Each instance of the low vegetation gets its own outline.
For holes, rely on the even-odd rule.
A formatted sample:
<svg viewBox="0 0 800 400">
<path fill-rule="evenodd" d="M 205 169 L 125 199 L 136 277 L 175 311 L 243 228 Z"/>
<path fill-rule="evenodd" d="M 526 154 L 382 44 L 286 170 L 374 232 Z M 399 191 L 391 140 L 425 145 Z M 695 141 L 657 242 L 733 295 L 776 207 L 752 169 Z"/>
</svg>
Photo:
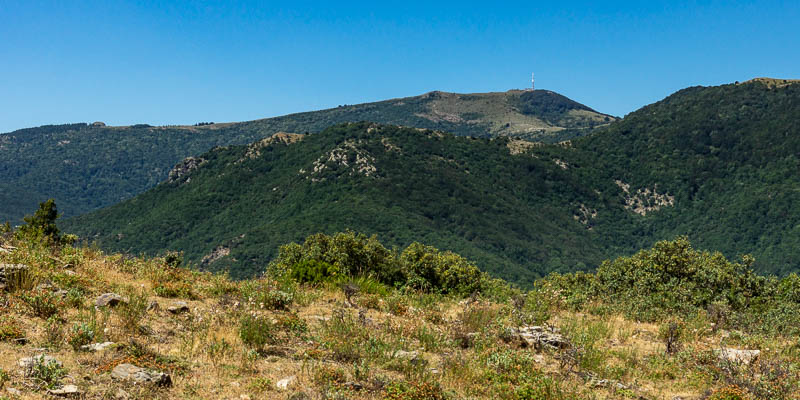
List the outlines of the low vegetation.
<svg viewBox="0 0 800 400">
<path fill-rule="evenodd" d="M 0 264 L 27 264 L 34 286 L 0 291 L 0 397 L 38 398 L 73 384 L 83 398 L 148 398 L 491 399 L 796 399 L 800 394 L 800 322 L 798 318 L 800 279 L 794 274 L 781 279 L 756 276 L 749 269 L 750 258 L 733 263 L 720 255 L 694 250 L 686 238 L 661 242 L 632 256 L 607 261 L 594 273 L 554 275 L 539 281 L 531 291 L 523 291 L 489 278 L 461 256 L 420 244 L 389 250 L 373 237 L 347 232 L 309 236 L 302 243 L 285 245 L 261 277 L 235 282 L 222 275 L 185 269 L 178 254 L 144 258 L 104 253 L 96 249 L 5 233 L 0 243 L 11 251 L 0 253 Z M 111 371 L 125 363 L 171 375 L 170 383 L 135 384 L 111 377 Z M 18 360 L 42 353 L 55 359 L 38 359 L 28 371 L 19 367 Z M 118 303 L 97 306 L 95 300 L 106 292 L 120 295 Z M 162 291 L 164 281 L 190 290 Z M 31 306 L 38 295 L 48 306 Z M 71 290 L 80 301 L 64 301 Z M 91 347 L 110 341 L 109 347 Z"/>
</svg>

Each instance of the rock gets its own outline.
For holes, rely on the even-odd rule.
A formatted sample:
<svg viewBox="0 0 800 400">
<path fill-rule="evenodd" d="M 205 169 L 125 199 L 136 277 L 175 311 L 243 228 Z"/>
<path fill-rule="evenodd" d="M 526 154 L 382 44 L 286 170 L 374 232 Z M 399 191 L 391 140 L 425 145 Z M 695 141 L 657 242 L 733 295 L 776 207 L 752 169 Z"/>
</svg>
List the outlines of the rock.
<svg viewBox="0 0 800 400">
<path fill-rule="evenodd" d="M 66 290 L 60 289 L 53 292 L 54 295 L 59 298 L 62 299 L 66 298 L 68 291 Z"/>
<path fill-rule="evenodd" d="M 28 376 L 32 369 L 37 365 L 49 365 L 54 363 L 60 367 L 62 366 L 61 362 L 52 356 L 42 355 L 37 356 L 22 358 L 19 360 L 18 364 L 24 371 L 26 376 Z"/>
<path fill-rule="evenodd" d="M 122 389 L 118 389 L 114 395 L 114 399 L 117 400 L 128 400 L 132 397 L 126 391 Z"/>
<path fill-rule="evenodd" d="M 48 390 L 48 393 L 55 396 L 61 396 L 65 397 L 74 396 L 78 397 L 81 393 L 77 386 L 73 385 L 66 385 L 58 389 L 54 389 Z"/>
<path fill-rule="evenodd" d="M 416 351 L 407 351 L 399 350 L 394 353 L 394 357 L 396 358 L 410 360 L 414 360 L 418 358 L 420 354 Z"/>
<path fill-rule="evenodd" d="M 167 308 L 167 312 L 168 311 L 173 314 L 179 314 L 191 311 L 187 303 L 182 301 L 179 301 L 174 303 L 174 304 Z"/>
<path fill-rule="evenodd" d="M 10 387 L 5 390 L 8 392 L 8 393 L 14 396 L 22 396 L 22 392 L 19 390 L 15 388 Z"/>
<path fill-rule="evenodd" d="M 151 300 L 148 305 L 147 307 L 147 311 L 157 311 L 161 308 L 160 307 L 157 301 L 153 300 Z"/>
<path fill-rule="evenodd" d="M 103 351 L 114 345 L 114 342 L 105 342 L 101 343 L 95 343 L 81 346 L 81 349 L 85 351 L 95 352 L 99 351 Z"/>
<path fill-rule="evenodd" d="M 64 273 L 65 275 L 70 276 L 75 276 L 77 275 L 74 271 L 70 270 L 65 270 Z"/>
<path fill-rule="evenodd" d="M 362 390 L 364 386 L 356 382 L 348 381 L 341 385 L 352 390 L 357 391 Z"/>
<path fill-rule="evenodd" d="M 282 379 L 280 380 L 276 383 L 276 387 L 280 390 L 286 390 L 290 388 L 296 382 L 297 378 L 293 375 Z"/>
<path fill-rule="evenodd" d="M 65 269 L 73 269 L 74 267 L 74 265 L 70 263 L 65 264 L 62 268 Z"/>
<path fill-rule="evenodd" d="M 732 348 L 722 348 L 716 351 L 717 356 L 722 360 L 730 362 L 748 365 L 756 359 L 760 354 L 761 350 L 744 350 Z"/>
<path fill-rule="evenodd" d="M 145 383 L 152 383 L 159 386 L 171 386 L 172 383 L 170 375 L 162 372 L 149 370 L 138 367 L 132 364 L 119 364 L 112 370 L 111 375 L 112 379 L 126 380 L 144 384 Z"/>
<path fill-rule="evenodd" d="M 545 346 L 552 348 L 562 349 L 570 347 L 569 341 L 564 337 L 553 330 L 538 326 L 527 326 L 519 328 L 518 332 L 520 337 L 526 344 L 535 348 L 541 348 Z"/>
<path fill-rule="evenodd" d="M 176 165 L 169 171 L 168 176 L 167 183 L 173 183 L 178 182 L 182 183 L 188 179 L 184 178 L 193 170 L 198 168 L 207 161 L 202 158 L 191 157 L 187 157 Z"/>
<path fill-rule="evenodd" d="M 106 306 L 113 307 L 121 303 L 128 303 L 128 299 L 124 298 L 124 297 L 114 293 L 106 293 L 97 297 L 95 304 L 98 307 L 102 307 Z"/>
<path fill-rule="evenodd" d="M 39 283 L 35 288 L 35 290 L 40 291 L 51 291 L 55 289 L 51 281 L 44 281 L 46 282 Z"/>
</svg>

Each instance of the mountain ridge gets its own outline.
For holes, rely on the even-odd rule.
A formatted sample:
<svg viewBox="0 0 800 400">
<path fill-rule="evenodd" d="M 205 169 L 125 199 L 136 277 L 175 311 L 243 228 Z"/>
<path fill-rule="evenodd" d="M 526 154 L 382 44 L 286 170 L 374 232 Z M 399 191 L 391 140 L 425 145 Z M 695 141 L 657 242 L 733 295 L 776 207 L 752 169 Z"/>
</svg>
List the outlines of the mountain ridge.
<svg viewBox="0 0 800 400">
<path fill-rule="evenodd" d="M 48 125 L 37 128 L 28 128 L 0 135 L 0 173 L 4 178 L 0 185 L 0 204 L 8 205 L 0 210 L 0 221 L 18 221 L 38 203 L 52 197 L 57 200 L 66 216 L 73 216 L 127 199 L 163 181 L 172 167 L 186 157 L 200 154 L 216 146 L 247 144 L 279 132 L 314 133 L 340 122 L 357 122 L 362 120 L 446 131 L 459 135 L 495 137 L 512 134 L 523 139 L 559 140 L 586 134 L 596 127 L 611 121 L 613 117 L 593 112 L 587 107 L 550 91 L 537 91 L 526 95 L 524 91 L 468 95 L 433 92 L 424 95 L 294 114 L 238 123 L 200 124 L 196 126 L 154 126 L 138 124 L 123 127 L 85 124 Z M 521 100 L 523 95 L 535 97 L 532 103 Z M 529 107 L 524 112 L 514 111 L 521 106 Z M 538 106 L 542 109 L 537 117 Z"/>
</svg>

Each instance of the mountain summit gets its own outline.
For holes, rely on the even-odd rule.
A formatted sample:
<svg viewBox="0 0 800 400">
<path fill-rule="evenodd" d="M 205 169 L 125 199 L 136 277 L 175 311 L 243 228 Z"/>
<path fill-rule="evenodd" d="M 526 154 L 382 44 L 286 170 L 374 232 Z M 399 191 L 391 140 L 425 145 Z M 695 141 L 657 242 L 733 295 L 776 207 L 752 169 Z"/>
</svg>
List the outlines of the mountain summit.
<svg viewBox="0 0 800 400">
<path fill-rule="evenodd" d="M 165 180 L 171 168 L 185 157 L 198 155 L 216 146 L 241 145 L 268 137 L 278 132 L 315 133 L 337 123 L 366 121 L 445 131 L 459 135 L 483 137 L 513 136 L 530 140 L 555 142 L 587 134 L 596 127 L 616 120 L 556 93 L 543 90 L 514 92 L 464 94 L 432 92 L 417 96 L 356 105 L 343 105 L 335 108 L 239 123 L 200 123 L 194 126 L 174 126 L 156 127 L 142 124 L 122 127 L 107 126 L 103 123 L 62 125 L 25 129 L 0 135 L 0 205 L 0 221 L 20 221 L 24 213 L 34 209 L 37 203 L 54 197 L 67 217 L 76 215 L 130 198 Z"/>
</svg>

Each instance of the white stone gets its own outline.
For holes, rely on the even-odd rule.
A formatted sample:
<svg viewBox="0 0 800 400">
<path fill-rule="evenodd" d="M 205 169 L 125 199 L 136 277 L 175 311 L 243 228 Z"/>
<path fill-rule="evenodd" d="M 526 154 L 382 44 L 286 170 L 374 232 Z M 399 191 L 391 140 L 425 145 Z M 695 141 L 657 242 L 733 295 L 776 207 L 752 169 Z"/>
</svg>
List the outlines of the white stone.
<svg viewBox="0 0 800 400">
<path fill-rule="evenodd" d="M 293 375 L 282 379 L 280 380 L 276 383 L 276 387 L 281 390 L 286 390 L 294 384 L 297 378 Z"/>
<path fill-rule="evenodd" d="M 726 361 L 748 365 L 757 358 L 760 354 L 761 350 L 746 350 L 731 348 L 722 348 L 716 351 L 719 358 Z"/>
<path fill-rule="evenodd" d="M 80 391 L 77 386 L 73 385 L 66 385 L 58 389 L 47 390 L 49 394 L 57 396 L 69 396 L 76 395 L 80 393 Z"/>
<path fill-rule="evenodd" d="M 105 342 L 101 343 L 95 343 L 81 346 L 81 349 L 85 351 L 89 351 L 94 352 L 99 351 L 103 351 L 107 349 L 115 344 L 114 342 Z"/>
</svg>

